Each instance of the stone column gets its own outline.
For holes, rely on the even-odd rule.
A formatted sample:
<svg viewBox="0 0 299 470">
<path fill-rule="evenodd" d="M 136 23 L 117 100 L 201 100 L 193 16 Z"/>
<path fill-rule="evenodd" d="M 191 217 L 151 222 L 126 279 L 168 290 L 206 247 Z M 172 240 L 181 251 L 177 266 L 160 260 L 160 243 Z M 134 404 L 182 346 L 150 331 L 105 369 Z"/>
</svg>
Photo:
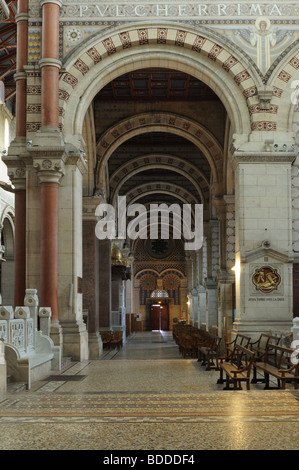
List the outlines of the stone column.
<svg viewBox="0 0 299 470">
<path fill-rule="evenodd" d="M 15 264 L 14 299 L 15 306 L 22 306 L 24 300 L 26 285 L 26 170 L 22 159 L 22 155 L 26 150 L 26 108 L 27 104 L 26 93 L 26 74 L 23 68 L 27 65 L 28 59 L 28 0 L 18 0 L 18 11 L 16 16 L 17 30 L 17 54 L 16 73 L 14 77 L 16 82 L 16 136 L 8 151 L 8 156 L 3 159 L 8 168 L 8 174 L 15 187 L 15 254 L 14 252 Z"/>
<path fill-rule="evenodd" d="M 40 61 L 42 85 L 42 129 L 55 130 L 59 128 L 59 70 L 61 66 L 59 59 L 59 19 L 61 2 L 57 0 L 41 0 L 42 14 L 42 58 Z"/>
<path fill-rule="evenodd" d="M 293 257 L 292 242 L 291 168 L 295 155 L 291 152 L 277 152 L 269 151 L 250 153 L 244 152 L 234 153 L 235 184 L 236 236 L 236 257 L 235 270 L 236 292 L 236 319 L 234 323 L 234 331 L 246 332 L 254 338 L 263 331 L 284 333 L 289 332 L 292 325 L 292 261 Z"/>
<path fill-rule="evenodd" d="M 52 312 L 51 335 L 55 345 L 62 346 L 61 327 L 59 323 L 58 306 L 58 215 L 59 185 L 64 172 L 65 153 L 63 147 L 55 150 L 51 147 L 45 148 L 40 148 L 36 147 L 31 149 L 31 154 L 33 158 L 33 166 L 37 171 L 37 176 L 40 189 L 40 276 L 39 297 L 40 305 L 46 307 L 50 307 Z"/>
<path fill-rule="evenodd" d="M 111 284 L 112 280 L 111 279 L 112 275 L 111 270 L 111 240 L 99 240 L 97 241 L 99 248 L 99 282 L 98 286 L 99 294 L 99 328 L 103 331 L 112 329 L 112 315 Z"/>
<path fill-rule="evenodd" d="M 14 301 L 15 307 L 23 305 L 26 287 L 26 187 L 25 170 L 22 168 L 17 169 L 15 174 L 24 177 L 22 178 L 14 178 L 11 172 L 9 171 L 10 176 L 15 188 L 15 239 L 14 254 L 15 262 L 14 273 L 15 271 L 14 280 Z"/>
<path fill-rule="evenodd" d="M 200 329 L 203 324 L 206 324 L 206 300 L 206 290 L 204 286 L 200 285 L 197 290 L 198 291 L 199 307 L 199 327 Z"/>
<path fill-rule="evenodd" d="M 101 198 L 91 197 L 84 197 L 83 200 L 83 282 L 83 309 L 88 310 L 87 321 L 88 336 L 89 358 L 97 358 L 101 356 L 103 352 L 103 346 L 101 336 L 99 332 L 99 262 L 98 243 L 95 233 L 96 219 L 95 214 L 96 208 L 101 201 Z"/>
</svg>

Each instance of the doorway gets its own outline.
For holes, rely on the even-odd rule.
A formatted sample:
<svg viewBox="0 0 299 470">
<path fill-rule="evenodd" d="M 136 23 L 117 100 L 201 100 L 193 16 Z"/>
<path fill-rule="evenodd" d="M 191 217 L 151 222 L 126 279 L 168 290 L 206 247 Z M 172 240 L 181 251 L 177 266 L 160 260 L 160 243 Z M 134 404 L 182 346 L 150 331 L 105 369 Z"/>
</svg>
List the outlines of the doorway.
<svg viewBox="0 0 299 470">
<path fill-rule="evenodd" d="M 169 319 L 168 304 L 153 304 L 151 307 L 151 329 L 154 330 L 169 330 Z"/>
</svg>

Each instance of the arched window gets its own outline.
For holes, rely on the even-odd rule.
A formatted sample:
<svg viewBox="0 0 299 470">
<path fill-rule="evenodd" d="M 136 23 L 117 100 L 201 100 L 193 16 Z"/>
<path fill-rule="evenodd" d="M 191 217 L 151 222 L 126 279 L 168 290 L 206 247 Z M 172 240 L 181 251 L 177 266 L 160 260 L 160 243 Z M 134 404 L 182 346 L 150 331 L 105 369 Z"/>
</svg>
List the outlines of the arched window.
<svg viewBox="0 0 299 470">
<path fill-rule="evenodd" d="M 151 297 L 154 298 L 163 298 L 168 297 L 168 293 L 166 291 L 162 290 L 156 290 L 152 292 Z"/>
</svg>

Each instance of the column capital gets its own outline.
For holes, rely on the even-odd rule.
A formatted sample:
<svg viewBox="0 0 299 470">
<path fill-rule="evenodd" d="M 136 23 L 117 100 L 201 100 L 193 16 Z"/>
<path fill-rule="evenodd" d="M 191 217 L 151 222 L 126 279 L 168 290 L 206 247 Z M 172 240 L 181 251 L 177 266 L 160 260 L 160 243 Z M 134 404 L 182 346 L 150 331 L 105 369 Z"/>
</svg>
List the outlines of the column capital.
<svg viewBox="0 0 299 470">
<path fill-rule="evenodd" d="M 61 9 L 62 5 L 62 2 L 59 0 L 41 0 L 40 4 L 41 6 L 42 7 L 47 4 L 55 4 L 59 6 Z"/>
<path fill-rule="evenodd" d="M 30 148 L 30 154 L 33 160 L 33 166 L 37 172 L 39 183 L 50 182 L 59 183 L 61 179 L 65 172 L 65 164 L 66 156 L 64 147 L 34 148 Z"/>
<path fill-rule="evenodd" d="M 23 21 L 28 21 L 29 17 L 29 15 L 30 14 L 22 12 L 24 13 L 19 13 L 15 15 L 15 20 L 16 22 Z"/>
<path fill-rule="evenodd" d="M 89 197 L 83 197 L 83 220 L 87 220 L 94 221 L 96 224 L 96 219 L 95 212 L 98 205 L 103 202 L 103 198 L 100 196 L 93 196 Z"/>
<path fill-rule="evenodd" d="M 21 166 L 13 167 L 9 167 L 8 171 L 8 175 L 13 185 L 15 190 L 25 190 L 26 188 L 26 171 L 25 167 L 20 165 Z"/>
<path fill-rule="evenodd" d="M 62 64 L 60 60 L 53 58 L 42 58 L 41 60 L 40 58 L 39 64 L 40 68 L 47 66 L 57 67 L 59 69 L 61 68 Z"/>
</svg>

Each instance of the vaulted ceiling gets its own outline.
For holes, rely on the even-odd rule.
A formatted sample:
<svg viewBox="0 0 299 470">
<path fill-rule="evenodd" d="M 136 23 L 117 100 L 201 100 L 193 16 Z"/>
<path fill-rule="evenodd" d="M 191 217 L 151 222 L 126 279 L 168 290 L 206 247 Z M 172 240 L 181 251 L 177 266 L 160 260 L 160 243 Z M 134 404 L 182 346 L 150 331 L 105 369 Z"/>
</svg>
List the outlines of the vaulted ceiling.
<svg viewBox="0 0 299 470">
<path fill-rule="evenodd" d="M 97 101 L 102 101 L 112 100 L 114 101 L 123 100 L 156 101 L 154 100 L 173 101 L 185 101 L 214 100 L 219 99 L 207 85 L 188 74 L 174 70 L 153 68 L 148 69 L 139 70 L 125 74 L 119 77 L 111 82 L 103 88 L 97 97 Z"/>
</svg>

